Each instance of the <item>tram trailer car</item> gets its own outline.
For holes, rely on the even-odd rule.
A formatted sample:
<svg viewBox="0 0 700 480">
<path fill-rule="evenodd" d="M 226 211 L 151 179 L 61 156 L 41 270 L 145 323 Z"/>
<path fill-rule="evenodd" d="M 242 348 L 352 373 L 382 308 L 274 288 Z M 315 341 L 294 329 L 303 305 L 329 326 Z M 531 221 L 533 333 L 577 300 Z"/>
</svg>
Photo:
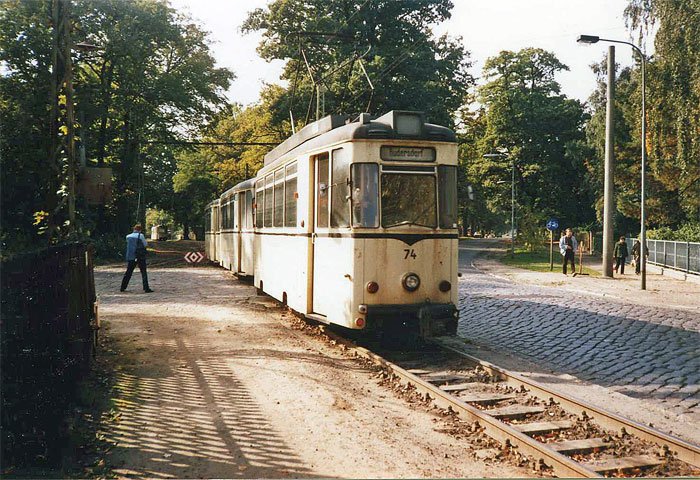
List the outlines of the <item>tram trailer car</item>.
<svg viewBox="0 0 700 480">
<path fill-rule="evenodd" d="M 205 221 L 205 255 L 210 261 L 218 263 L 218 253 L 217 248 L 219 233 L 219 212 L 220 200 L 216 199 L 208 204 L 206 208 Z"/>
<path fill-rule="evenodd" d="M 239 200 L 239 216 L 254 215 L 253 243 L 234 248 L 235 237 L 226 237 L 226 229 L 222 227 L 220 254 L 227 251 L 223 244 L 229 242 L 234 251 L 231 262 L 252 252 L 255 286 L 309 318 L 353 329 L 374 329 L 391 332 L 394 327 L 413 326 L 424 336 L 456 334 L 458 297 L 457 286 L 457 145 L 454 132 L 447 128 L 427 123 L 422 112 L 393 111 L 375 119 L 364 113 L 351 122 L 347 116 L 328 116 L 305 127 L 266 155 L 264 165 L 255 178 L 238 185 L 220 197 L 221 210 L 231 195 L 251 187 L 254 195 L 249 206 Z M 219 261 L 232 270 L 229 260 Z M 242 227 L 232 226 L 233 230 L 242 233 Z M 206 235 L 215 235 L 212 226 Z"/>
</svg>

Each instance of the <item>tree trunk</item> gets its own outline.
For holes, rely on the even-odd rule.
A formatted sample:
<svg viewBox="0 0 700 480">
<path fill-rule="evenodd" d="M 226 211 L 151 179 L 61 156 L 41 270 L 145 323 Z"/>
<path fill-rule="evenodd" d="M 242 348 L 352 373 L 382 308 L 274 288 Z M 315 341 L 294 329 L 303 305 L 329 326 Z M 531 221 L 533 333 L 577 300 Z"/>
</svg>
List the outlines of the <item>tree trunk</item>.
<svg viewBox="0 0 700 480">
<path fill-rule="evenodd" d="M 184 223 L 183 226 L 183 239 L 185 240 L 189 240 L 189 223 Z"/>
</svg>

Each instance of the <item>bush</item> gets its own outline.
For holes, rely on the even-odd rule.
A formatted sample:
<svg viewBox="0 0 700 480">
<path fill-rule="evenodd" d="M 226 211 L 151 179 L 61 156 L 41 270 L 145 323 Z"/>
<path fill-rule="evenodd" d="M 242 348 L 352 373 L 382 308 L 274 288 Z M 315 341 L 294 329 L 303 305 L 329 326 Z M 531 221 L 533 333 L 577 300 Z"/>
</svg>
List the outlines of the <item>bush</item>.
<svg viewBox="0 0 700 480">
<path fill-rule="evenodd" d="M 100 236 L 90 239 L 95 248 L 95 256 L 96 260 L 102 262 L 110 260 L 123 260 L 126 246 L 124 236 L 113 234 L 105 234 Z"/>
<path fill-rule="evenodd" d="M 675 231 L 668 227 L 664 227 L 653 229 L 647 231 L 647 239 L 668 240 L 692 242 L 700 242 L 700 222 L 690 222 L 682 225 L 679 229 Z"/>
</svg>

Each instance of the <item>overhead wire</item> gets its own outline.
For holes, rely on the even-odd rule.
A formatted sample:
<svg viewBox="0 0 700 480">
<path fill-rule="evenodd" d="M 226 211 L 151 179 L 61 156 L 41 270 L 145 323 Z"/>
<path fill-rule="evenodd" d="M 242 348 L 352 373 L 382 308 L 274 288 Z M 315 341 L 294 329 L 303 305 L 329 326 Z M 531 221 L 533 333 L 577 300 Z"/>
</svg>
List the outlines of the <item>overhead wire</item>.
<svg viewBox="0 0 700 480">
<path fill-rule="evenodd" d="M 303 48 L 301 41 L 301 36 L 325 36 L 350 39 L 354 39 L 354 36 L 341 33 L 342 28 L 349 26 L 349 21 L 359 13 L 371 0 L 364 0 L 364 2 L 331 33 L 315 31 L 295 32 L 299 43 L 299 53 L 304 59 L 314 88 L 311 93 L 304 124 L 307 124 L 309 120 L 313 103 L 314 96 L 319 94 L 317 86 L 319 84 L 325 87 L 327 91 L 333 91 L 329 87 L 327 83 L 328 78 L 334 73 L 342 69 L 345 65 L 350 64 L 345 88 L 343 91 L 340 104 L 343 105 L 353 68 L 356 61 L 366 55 L 371 50 L 371 46 L 360 56 L 357 51 L 358 46 L 356 43 L 355 53 L 352 57 L 323 75 L 315 75 L 319 72 L 314 72 L 309 63 Z M 291 116 L 296 89 L 296 82 L 298 78 L 298 67 L 297 69 L 294 88 L 293 89 L 290 111 Z M 318 81 L 316 80 L 315 76 L 318 76 Z"/>
</svg>

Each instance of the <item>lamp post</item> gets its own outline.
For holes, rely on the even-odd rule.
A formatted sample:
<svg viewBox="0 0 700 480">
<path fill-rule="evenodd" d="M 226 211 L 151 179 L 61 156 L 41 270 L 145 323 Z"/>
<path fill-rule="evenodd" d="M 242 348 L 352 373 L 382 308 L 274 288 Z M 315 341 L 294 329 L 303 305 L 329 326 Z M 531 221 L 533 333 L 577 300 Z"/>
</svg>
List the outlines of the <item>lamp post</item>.
<svg viewBox="0 0 700 480">
<path fill-rule="evenodd" d="M 646 245 L 646 233 L 645 222 L 646 218 L 645 205 L 646 163 L 646 126 L 645 103 L 645 81 L 646 59 L 644 54 L 639 47 L 629 42 L 617 40 L 606 39 L 591 35 L 580 35 L 577 40 L 578 43 L 591 44 L 601 41 L 612 43 L 624 44 L 632 47 L 634 51 L 638 54 L 641 60 L 641 64 L 642 82 L 641 87 L 642 91 L 641 118 L 641 134 L 642 138 L 641 145 L 641 180 L 640 245 L 640 251 L 641 289 L 646 291 L 646 258 L 644 254 Z"/>
<path fill-rule="evenodd" d="M 511 254 L 514 255 L 515 233 L 515 165 L 515 160 L 516 159 L 512 158 L 511 193 Z M 506 153 L 492 153 L 490 154 L 484 154 L 483 157 L 486 158 L 508 158 L 509 155 Z"/>
</svg>

